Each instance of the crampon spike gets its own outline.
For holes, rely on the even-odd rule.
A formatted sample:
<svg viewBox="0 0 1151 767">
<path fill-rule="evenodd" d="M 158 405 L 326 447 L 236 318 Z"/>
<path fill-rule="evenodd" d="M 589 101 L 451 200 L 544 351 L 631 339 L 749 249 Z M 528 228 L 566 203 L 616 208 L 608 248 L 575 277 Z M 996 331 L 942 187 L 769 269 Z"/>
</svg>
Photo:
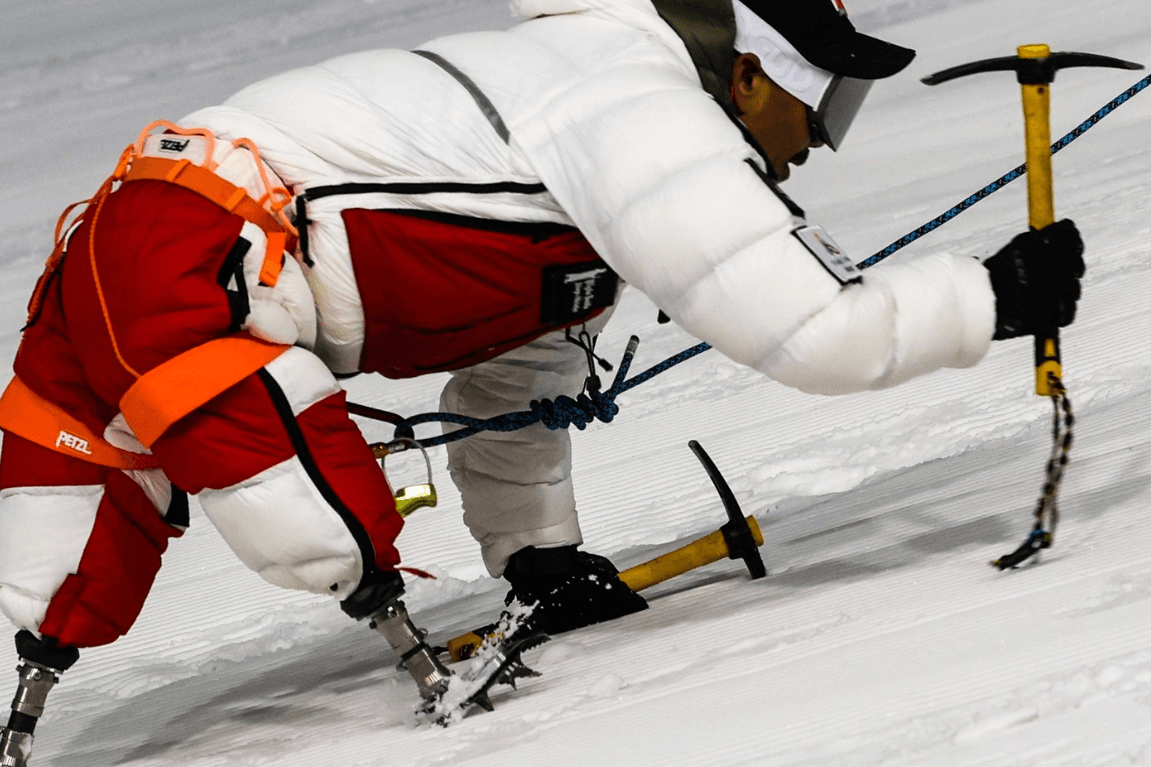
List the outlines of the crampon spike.
<svg viewBox="0 0 1151 767">
<path fill-rule="evenodd" d="M 469 663 L 469 669 L 452 677 L 445 688 L 436 699 L 428 702 L 421 711 L 440 726 L 447 726 L 461 720 L 477 708 L 487 711 L 495 710 L 488 693 L 495 684 L 507 684 L 515 688 L 515 680 L 539 676 L 539 672 L 527 667 L 521 660 L 522 653 L 548 641 L 549 637 L 541 632 L 533 632 L 523 636 L 500 640 L 487 639 Z"/>
</svg>

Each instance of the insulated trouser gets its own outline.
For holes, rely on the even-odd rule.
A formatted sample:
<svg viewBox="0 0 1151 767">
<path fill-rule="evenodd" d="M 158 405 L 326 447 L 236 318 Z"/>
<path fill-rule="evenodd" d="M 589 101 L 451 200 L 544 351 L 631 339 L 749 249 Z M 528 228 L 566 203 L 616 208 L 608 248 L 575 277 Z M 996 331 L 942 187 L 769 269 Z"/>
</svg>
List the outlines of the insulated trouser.
<svg viewBox="0 0 1151 767">
<path fill-rule="evenodd" d="M 64 646 L 104 645 L 126 632 L 138 615 L 168 543 L 186 523 L 185 493 L 198 493 L 205 512 L 240 558 L 271 583 L 345 598 L 369 569 L 394 569 L 400 560 L 393 544 L 402 524 L 387 484 L 356 426 L 347 418 L 343 392 L 325 366 L 308 351 L 294 347 L 173 424 L 150 446 L 158 468 L 116 468 L 92 463 L 86 443 L 62 432 L 55 445 L 40 445 L 6 431 L 0 460 L 0 607 L 18 626 L 56 638 Z M 263 251 L 244 219 L 185 189 L 160 181 L 129 181 L 107 196 L 71 236 L 62 268 L 48 287 L 37 320 L 26 330 L 13 370 L 25 388 L 118 446 L 142 451 L 119 412 L 120 398 L 144 373 L 190 349 L 236 332 L 243 320 L 245 286 L 235 263 L 250 249 Z"/>
</svg>

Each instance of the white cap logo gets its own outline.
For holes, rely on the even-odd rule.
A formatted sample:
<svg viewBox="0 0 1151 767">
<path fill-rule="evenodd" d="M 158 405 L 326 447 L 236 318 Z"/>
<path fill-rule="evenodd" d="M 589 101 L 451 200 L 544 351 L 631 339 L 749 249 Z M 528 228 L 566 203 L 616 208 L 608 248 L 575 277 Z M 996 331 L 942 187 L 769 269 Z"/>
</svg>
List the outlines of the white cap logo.
<svg viewBox="0 0 1151 767">
<path fill-rule="evenodd" d="M 810 63 L 781 35 L 739 0 L 733 0 L 736 24 L 735 49 L 741 52 L 755 54 L 760 60 L 763 70 L 775 83 L 813 109 L 818 109 L 825 93 L 836 75 Z M 843 7 L 839 0 L 830 0 L 839 8 Z"/>
</svg>

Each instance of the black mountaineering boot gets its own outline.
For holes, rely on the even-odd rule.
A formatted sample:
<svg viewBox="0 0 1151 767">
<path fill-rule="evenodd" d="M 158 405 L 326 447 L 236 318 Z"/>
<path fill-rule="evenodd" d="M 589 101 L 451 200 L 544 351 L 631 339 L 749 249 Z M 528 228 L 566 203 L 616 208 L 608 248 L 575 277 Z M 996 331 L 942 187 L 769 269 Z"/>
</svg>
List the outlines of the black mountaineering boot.
<svg viewBox="0 0 1151 767">
<path fill-rule="evenodd" d="M 78 660 L 79 652 L 76 648 L 60 648 L 51 637 L 38 638 L 26 629 L 16 634 L 16 647 L 22 663 L 16 668 L 19 675 L 19 685 L 12 704 L 12 711 L 7 725 L 0 733 L 0 767 L 27 767 L 31 755 L 34 731 L 39 718 L 43 713 L 48 694 L 52 688 L 59 680 L 58 674 L 67 670 Z"/>
<path fill-rule="evenodd" d="M 404 603 L 400 598 L 404 591 L 403 579 L 396 571 L 373 571 L 366 575 L 355 592 L 340 604 L 344 612 L 356 620 L 371 619 L 370 627 L 382 635 L 400 657 L 400 667 L 405 669 L 412 675 L 424 700 L 435 701 L 445 690 L 451 674 L 425 642 L 425 632 L 414 625 L 409 616 Z"/>
<path fill-rule="evenodd" d="M 646 609 L 647 601 L 623 583 L 616 568 L 607 558 L 580 551 L 573 545 L 550 548 L 525 547 L 511 556 L 503 575 L 512 586 L 505 600 L 506 605 L 517 599 L 524 606 L 536 605 L 527 621 L 530 628 L 551 635 L 606 621 Z"/>
</svg>

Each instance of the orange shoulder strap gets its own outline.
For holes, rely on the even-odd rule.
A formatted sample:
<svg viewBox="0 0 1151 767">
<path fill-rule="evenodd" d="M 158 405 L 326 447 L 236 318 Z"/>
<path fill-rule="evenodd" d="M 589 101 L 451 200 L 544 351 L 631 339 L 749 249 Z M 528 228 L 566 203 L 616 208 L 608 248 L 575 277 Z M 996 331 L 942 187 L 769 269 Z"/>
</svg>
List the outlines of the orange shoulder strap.
<svg viewBox="0 0 1151 767">
<path fill-rule="evenodd" d="M 284 251 L 295 249 L 295 239 L 291 232 L 286 231 L 284 225 L 244 190 L 219 177 L 213 172 L 186 159 L 180 160 L 152 157 L 135 157 L 123 178 L 124 182 L 136 180 L 158 180 L 179 185 L 197 193 L 228 211 L 236 214 L 260 227 L 267 236 L 267 246 L 259 280 L 266 285 L 274 286 L 278 280 Z"/>
<path fill-rule="evenodd" d="M 85 461 L 123 470 L 136 470 L 154 468 L 160 465 L 154 456 L 135 453 L 115 447 L 63 410 L 43 399 L 17 377 L 12 379 L 0 399 L 0 428 L 51 450 Z"/>
<path fill-rule="evenodd" d="M 245 334 L 213 340 L 193 348 L 156 367 L 139 378 L 120 400 L 120 409 L 140 442 L 148 448 L 174 423 L 272 361 L 290 347 L 263 342 Z"/>
</svg>

